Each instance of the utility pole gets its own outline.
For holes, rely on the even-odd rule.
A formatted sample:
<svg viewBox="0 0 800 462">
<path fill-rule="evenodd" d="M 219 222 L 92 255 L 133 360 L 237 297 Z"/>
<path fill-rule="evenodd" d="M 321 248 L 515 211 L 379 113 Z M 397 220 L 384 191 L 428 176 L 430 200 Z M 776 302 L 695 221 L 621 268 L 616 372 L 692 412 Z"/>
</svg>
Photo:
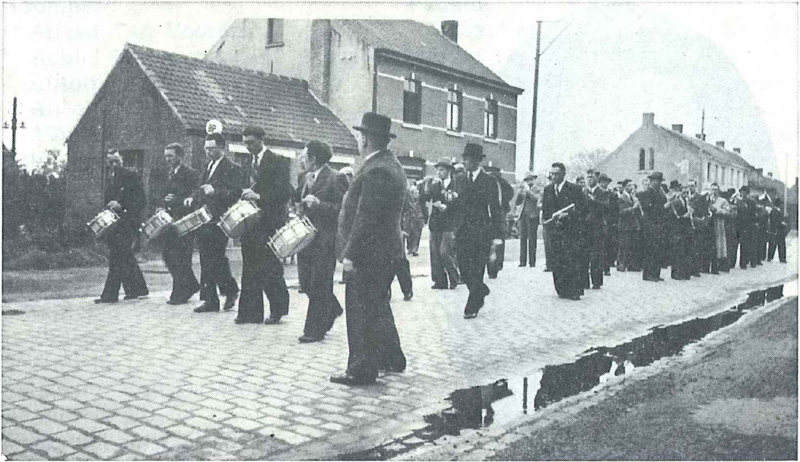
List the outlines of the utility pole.
<svg viewBox="0 0 800 462">
<path fill-rule="evenodd" d="M 703 108 L 702 112 L 701 121 L 701 137 L 704 142 L 705 140 L 704 126 L 705 116 L 705 111 Z"/>
<path fill-rule="evenodd" d="M 536 51 L 535 64 L 534 85 L 533 94 L 532 117 L 531 142 L 530 145 L 530 161 L 529 170 L 534 171 L 535 141 L 536 132 L 537 112 L 538 86 L 539 76 L 540 45 L 541 39 L 541 29 L 542 21 L 537 21 L 537 30 Z"/>
<path fill-rule="evenodd" d="M 17 97 L 14 97 L 13 100 L 12 124 L 11 126 L 12 134 L 12 143 L 11 150 L 16 156 L 16 142 L 17 120 Z"/>
</svg>

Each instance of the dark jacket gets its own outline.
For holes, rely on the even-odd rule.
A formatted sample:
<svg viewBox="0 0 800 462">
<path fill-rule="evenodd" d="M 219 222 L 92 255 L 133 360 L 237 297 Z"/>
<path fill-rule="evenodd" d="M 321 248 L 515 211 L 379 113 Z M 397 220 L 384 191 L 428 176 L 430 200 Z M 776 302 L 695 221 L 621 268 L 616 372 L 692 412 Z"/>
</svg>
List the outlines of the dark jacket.
<svg viewBox="0 0 800 462">
<path fill-rule="evenodd" d="M 425 181 L 420 198 L 422 203 L 432 202 L 430 203 L 440 202 L 446 206 L 445 210 L 440 210 L 432 206 L 429 221 L 429 230 L 432 232 L 453 232 L 457 227 L 457 222 L 458 214 L 456 201 L 451 199 L 447 199 L 445 191 L 451 192 L 455 191 L 456 185 L 456 180 L 452 176 L 449 183 L 445 189 L 441 182 Z"/>
<path fill-rule="evenodd" d="M 532 189 L 522 191 L 518 194 L 515 202 L 517 206 L 522 206 L 520 213 L 520 218 L 527 218 L 538 223 L 539 219 L 539 208 L 538 204 L 539 198 Z"/>
<path fill-rule="evenodd" d="M 390 150 L 386 149 L 376 153 L 366 160 L 353 179 L 345 196 L 338 219 L 337 248 L 337 256 L 339 260 L 350 259 L 356 267 L 367 265 L 371 266 L 388 264 L 404 255 L 403 242 L 400 223 L 406 188 L 406 176 L 399 161 Z"/>
<path fill-rule="evenodd" d="M 581 232 L 583 215 L 585 208 L 586 196 L 578 185 L 565 181 L 560 192 L 556 197 L 555 190 L 555 185 L 551 184 L 544 188 L 542 202 L 542 220 L 546 221 L 550 219 L 554 213 L 572 204 L 576 204 L 573 208 L 567 212 L 567 216 L 558 222 L 551 222 L 555 228 L 564 233 L 564 235 L 573 238 L 578 238 Z"/>
<path fill-rule="evenodd" d="M 209 168 L 211 162 L 206 164 L 200 183 L 202 185 L 209 184 L 214 188 L 214 192 L 210 195 L 205 195 L 201 189 L 197 189 L 192 195 L 194 202 L 194 207 L 197 208 L 207 205 L 210 213 L 216 218 L 225 213 L 233 204 L 237 202 L 241 194 L 242 188 L 242 173 L 240 168 L 225 157 L 222 157 L 213 174 L 209 179 Z"/>
<path fill-rule="evenodd" d="M 472 183 L 466 174 L 458 180 L 456 188 L 458 195 L 455 201 L 457 204 L 459 216 L 456 234 L 457 238 L 462 234 L 479 235 L 485 234 L 491 239 L 503 239 L 503 225 L 504 215 L 500 201 L 500 193 L 496 179 L 484 171 L 481 171 Z"/>
<path fill-rule="evenodd" d="M 603 236 L 608 230 L 608 224 L 607 220 L 609 215 L 610 199 L 610 193 L 598 186 L 593 191 L 587 190 L 587 199 L 585 215 L 585 221 L 589 235 L 597 237 Z"/>
<path fill-rule="evenodd" d="M 317 230 L 317 235 L 310 245 L 303 250 L 303 254 L 310 254 L 323 247 L 334 248 L 337 231 L 337 221 L 343 198 L 348 188 L 349 184 L 347 176 L 338 172 L 326 164 L 320 171 L 310 189 L 304 189 L 302 184 L 298 189 L 300 195 L 314 194 L 321 202 L 312 208 L 302 207 L 302 211 L 309 219 Z"/>
<path fill-rule="evenodd" d="M 641 204 L 643 215 L 641 219 L 642 229 L 645 233 L 663 235 L 663 229 L 666 218 L 666 210 L 664 207 L 667 201 L 666 196 L 661 192 L 649 186 L 647 189 L 641 192 L 637 196 Z"/>
<path fill-rule="evenodd" d="M 618 230 L 620 232 L 631 232 L 640 230 L 639 218 L 642 217 L 638 207 L 635 207 L 635 202 L 633 196 L 626 192 L 619 196 L 619 207 Z"/>
<path fill-rule="evenodd" d="M 260 195 L 260 199 L 255 201 L 263 213 L 260 220 L 253 231 L 263 238 L 269 238 L 281 227 L 286 223 L 287 205 L 293 193 L 293 189 L 290 182 L 290 159 L 278 155 L 267 149 L 262 156 L 262 158 L 253 175 L 256 181 L 251 187 L 254 192 Z"/>
<path fill-rule="evenodd" d="M 164 196 L 171 194 L 175 196 L 174 200 L 168 203 L 162 197 L 160 204 L 171 216 L 173 220 L 177 220 L 192 212 L 192 208 L 184 206 L 184 200 L 192 195 L 199 185 L 199 177 L 197 171 L 182 163 L 178 168 L 177 172 L 170 177 L 172 170 L 170 166 L 167 175 L 167 180 L 164 192 Z"/>
<path fill-rule="evenodd" d="M 115 169 L 113 176 L 110 177 L 104 196 L 104 203 L 106 204 L 112 200 L 117 202 L 121 205 L 121 210 L 117 212 L 120 217 L 119 228 L 124 228 L 127 230 L 137 230 L 141 224 L 142 216 L 142 212 L 146 204 L 146 199 L 142 182 L 140 176 L 136 173 L 121 167 Z"/>
<path fill-rule="evenodd" d="M 688 201 L 693 210 L 692 217 L 692 221 L 696 230 L 703 230 L 707 229 L 710 223 L 710 220 L 708 216 L 709 212 L 709 206 L 707 197 L 699 193 L 696 193 L 689 197 Z"/>
</svg>

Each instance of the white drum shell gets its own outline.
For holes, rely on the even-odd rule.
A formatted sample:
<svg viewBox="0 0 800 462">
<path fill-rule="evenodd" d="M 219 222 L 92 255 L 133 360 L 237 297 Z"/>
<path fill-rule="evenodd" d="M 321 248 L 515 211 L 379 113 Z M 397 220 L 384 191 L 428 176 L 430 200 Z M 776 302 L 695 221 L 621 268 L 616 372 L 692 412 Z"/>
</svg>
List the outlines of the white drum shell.
<svg viewBox="0 0 800 462">
<path fill-rule="evenodd" d="M 306 216 L 293 218 L 285 225 L 277 231 L 275 235 L 271 238 L 268 244 L 278 258 L 287 258 L 296 254 L 301 251 L 311 243 L 316 236 L 317 230 Z"/>
<path fill-rule="evenodd" d="M 152 217 L 145 222 L 142 228 L 142 232 L 147 240 L 151 240 L 157 237 L 162 233 L 172 227 L 173 223 L 173 219 L 165 209 L 159 209 Z"/>
<path fill-rule="evenodd" d="M 91 221 L 87 225 L 94 235 L 96 239 L 100 238 L 113 228 L 115 224 L 119 221 L 119 216 L 114 211 L 106 209 L 102 211 Z"/>
<path fill-rule="evenodd" d="M 262 214 L 262 212 L 255 202 L 249 201 L 239 201 L 228 209 L 224 215 L 220 219 L 219 226 L 229 238 L 235 239 L 248 233 L 258 222 Z"/>
<path fill-rule="evenodd" d="M 182 237 L 201 227 L 203 225 L 212 221 L 213 217 L 205 206 L 182 218 L 173 224 L 179 236 Z"/>
</svg>

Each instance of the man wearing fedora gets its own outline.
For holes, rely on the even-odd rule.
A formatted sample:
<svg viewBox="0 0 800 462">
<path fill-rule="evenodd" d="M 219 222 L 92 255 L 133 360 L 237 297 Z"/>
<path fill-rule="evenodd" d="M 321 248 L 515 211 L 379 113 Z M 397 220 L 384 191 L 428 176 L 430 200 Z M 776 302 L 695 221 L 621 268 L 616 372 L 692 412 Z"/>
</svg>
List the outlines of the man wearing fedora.
<svg viewBox="0 0 800 462">
<path fill-rule="evenodd" d="M 474 319 L 484 304 L 484 299 L 490 292 L 488 287 L 484 282 L 484 274 L 492 252 L 492 246 L 498 247 L 502 242 L 502 223 L 503 219 L 497 182 L 481 168 L 480 164 L 484 157 L 482 145 L 467 142 L 462 155 L 466 172 L 463 187 L 456 200 L 460 218 L 456 232 L 456 250 L 459 269 L 463 280 L 468 285 L 469 295 L 464 312 L 464 319 Z"/>
<path fill-rule="evenodd" d="M 663 227 L 666 220 L 667 198 L 662 189 L 663 173 L 655 171 L 648 175 L 649 185 L 638 197 L 643 212 L 641 221 L 644 247 L 643 264 L 643 280 L 654 282 L 664 281 L 660 274 L 664 257 L 665 237 Z"/>
<path fill-rule="evenodd" d="M 455 255 L 455 231 L 458 217 L 455 199 L 457 195 L 456 180 L 452 177 L 453 165 L 449 158 L 442 158 L 435 164 L 436 172 L 436 177 L 423 183 L 421 203 L 431 202 L 431 211 L 428 224 L 430 234 L 429 241 L 430 253 L 431 275 L 433 283 L 432 289 L 455 289 L 460 278 Z"/>
<path fill-rule="evenodd" d="M 529 264 L 531 268 L 536 266 L 537 238 L 539 223 L 539 196 L 534 189 L 534 183 L 537 177 L 533 172 L 527 172 L 519 184 L 515 203 L 520 209 L 520 215 L 518 221 L 518 231 L 520 242 L 520 251 L 519 266 L 524 267 Z"/>
<path fill-rule="evenodd" d="M 337 255 L 346 275 L 345 309 L 349 354 L 346 374 L 330 377 L 331 382 L 347 385 L 365 385 L 374 383 L 380 370 L 400 373 L 407 367 L 390 306 L 390 287 L 395 274 L 396 262 L 404 256 L 403 241 L 401 230 L 401 217 L 407 180 L 401 164 L 387 146 L 394 135 L 390 132 L 391 119 L 382 115 L 370 112 L 364 114 L 361 125 L 353 128 L 360 132 L 359 152 L 366 157 L 345 195 L 338 218 Z"/>
</svg>

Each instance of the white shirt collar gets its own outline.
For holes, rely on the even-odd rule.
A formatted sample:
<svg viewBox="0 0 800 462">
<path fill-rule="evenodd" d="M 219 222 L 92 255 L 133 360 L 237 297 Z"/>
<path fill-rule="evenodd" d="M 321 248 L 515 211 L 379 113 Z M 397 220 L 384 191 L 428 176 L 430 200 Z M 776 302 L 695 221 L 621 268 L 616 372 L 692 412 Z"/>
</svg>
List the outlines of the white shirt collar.
<svg viewBox="0 0 800 462">
<path fill-rule="evenodd" d="M 560 191 L 565 183 L 567 181 L 565 180 L 561 180 L 563 181 L 554 185 L 555 187 L 556 192 L 560 192 Z"/>
<path fill-rule="evenodd" d="M 365 161 L 365 162 L 376 155 L 378 153 L 382 151 L 383 150 L 378 150 L 366 156 Z"/>
<path fill-rule="evenodd" d="M 443 180 L 442 183 L 444 188 L 447 188 L 451 182 L 451 177 L 449 176 Z"/>
<path fill-rule="evenodd" d="M 262 146 L 262 148 L 260 152 L 255 156 L 256 161 L 256 165 L 260 165 L 262 158 L 267 149 L 266 146 Z"/>
<path fill-rule="evenodd" d="M 589 192 L 593 194 L 598 189 L 599 185 L 595 185 L 592 189 L 592 187 L 588 188 Z"/>
<path fill-rule="evenodd" d="M 467 173 L 470 177 L 472 181 L 475 181 L 480 173 L 483 171 L 481 167 L 477 167 L 479 168 L 472 172 L 467 172 Z"/>
<path fill-rule="evenodd" d="M 220 156 L 217 160 L 213 161 L 212 161 L 209 173 L 209 178 L 212 176 L 216 168 L 221 161 L 224 155 L 222 156 Z"/>
</svg>

